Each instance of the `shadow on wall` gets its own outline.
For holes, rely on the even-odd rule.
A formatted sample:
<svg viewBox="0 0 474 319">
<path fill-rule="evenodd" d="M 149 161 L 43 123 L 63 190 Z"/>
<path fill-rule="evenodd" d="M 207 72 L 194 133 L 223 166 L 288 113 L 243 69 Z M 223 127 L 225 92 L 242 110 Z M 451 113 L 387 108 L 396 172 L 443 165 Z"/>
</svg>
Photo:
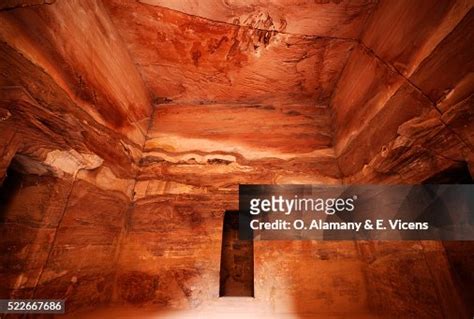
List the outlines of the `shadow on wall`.
<svg viewBox="0 0 474 319">
<path fill-rule="evenodd" d="M 9 299 L 13 294 L 18 276 L 24 271 L 27 264 L 25 256 L 18 256 L 25 247 L 29 244 L 27 240 L 22 240 L 17 234 L 25 227 L 22 225 L 11 224 L 12 217 L 9 213 L 9 208 L 11 207 L 16 196 L 21 190 L 22 184 L 25 177 L 21 174 L 10 168 L 6 172 L 6 177 L 3 183 L 0 187 L 0 238 L 1 256 L 0 254 L 1 263 L 0 282 L 3 282 L 0 286 L 0 299 Z"/>
<path fill-rule="evenodd" d="M 17 164 L 14 159 L 7 171 L 6 177 L 0 188 L 0 269 L 0 298 L 4 299 L 19 298 L 32 298 L 38 280 L 49 252 L 51 236 L 54 230 L 48 227 L 48 221 L 45 217 L 47 200 L 51 187 L 56 181 L 55 177 L 33 175 L 20 173 L 17 169 Z"/>
</svg>

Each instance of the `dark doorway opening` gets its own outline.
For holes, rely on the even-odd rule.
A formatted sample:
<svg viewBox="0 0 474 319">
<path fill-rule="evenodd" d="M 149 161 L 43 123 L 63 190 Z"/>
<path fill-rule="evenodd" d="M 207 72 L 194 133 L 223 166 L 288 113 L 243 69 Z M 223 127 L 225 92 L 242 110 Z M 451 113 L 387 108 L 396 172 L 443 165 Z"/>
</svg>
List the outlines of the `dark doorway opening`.
<svg viewBox="0 0 474 319">
<path fill-rule="evenodd" d="M 223 233 L 221 257 L 220 276 L 220 286 L 219 297 L 235 296 L 248 297 L 254 297 L 254 273 L 253 240 L 239 240 L 239 218 L 238 211 L 226 211 L 224 215 Z"/>
<path fill-rule="evenodd" d="M 31 297 L 29 288 L 18 287 L 17 283 L 19 278 L 26 283 L 30 275 L 29 270 L 32 266 L 27 262 L 29 257 L 36 255 L 40 249 L 33 250 L 33 239 L 35 238 L 37 231 L 27 218 L 21 219 L 21 214 L 26 217 L 29 208 L 26 203 L 26 199 L 21 194 L 22 186 L 27 176 L 14 169 L 15 163 L 12 161 L 5 173 L 3 181 L 0 184 L 0 241 L 0 299 L 7 299 L 14 298 L 18 296 L 22 298 Z"/>
<path fill-rule="evenodd" d="M 435 174 L 422 182 L 424 184 L 472 184 L 473 180 L 470 174 L 469 168 L 467 162 L 459 162 L 442 171 Z"/>
<path fill-rule="evenodd" d="M 7 170 L 5 178 L 0 185 L 0 223 L 4 223 L 6 216 L 8 210 L 11 202 L 17 193 L 19 193 L 21 188 L 22 182 L 24 178 L 24 175 L 13 169 L 11 165 Z"/>
</svg>

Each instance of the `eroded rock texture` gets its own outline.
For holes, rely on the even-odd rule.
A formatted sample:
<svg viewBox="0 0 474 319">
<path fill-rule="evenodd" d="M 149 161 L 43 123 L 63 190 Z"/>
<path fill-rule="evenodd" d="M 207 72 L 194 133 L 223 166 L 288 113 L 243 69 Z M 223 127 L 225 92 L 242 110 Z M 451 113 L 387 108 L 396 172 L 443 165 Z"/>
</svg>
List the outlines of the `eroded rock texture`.
<svg viewBox="0 0 474 319">
<path fill-rule="evenodd" d="M 275 31 L 212 21 L 169 10 L 159 6 L 147 5 L 125 1 L 108 1 L 107 5 L 115 22 L 136 62 L 138 68 L 143 76 L 155 99 L 170 99 L 176 102 L 183 102 L 195 104 L 210 103 L 260 103 L 291 104 L 305 102 L 312 105 L 316 103 L 327 104 L 330 95 L 354 42 L 349 40 L 337 38 L 287 34 Z"/>
<path fill-rule="evenodd" d="M 266 317 L 303 314 L 310 317 L 411 318 L 469 318 L 473 310 L 472 274 L 474 249 L 472 243 L 408 242 L 254 242 L 254 299 L 218 299 L 224 211 L 238 209 L 238 184 L 373 183 L 471 182 L 474 169 L 473 74 L 474 13 L 472 1 L 344 1 L 250 1 L 90 0 L 24 1 L 6 1 L 0 5 L 0 179 L 3 183 L 0 207 L 0 268 L 0 298 L 66 298 L 71 317 L 117 317 L 117 313 L 133 318 L 147 314 L 184 317 L 239 314 Z"/>
<path fill-rule="evenodd" d="M 347 178 L 347 182 L 369 181 L 418 182 L 434 171 L 440 171 L 458 161 L 472 162 L 472 115 L 472 64 L 473 16 L 472 3 L 459 2 L 445 2 L 446 9 L 435 4 L 436 10 L 434 15 L 432 4 L 418 4 L 419 8 L 404 5 L 400 2 L 393 6 L 383 1 L 371 17 L 357 49 L 353 51 L 339 82 L 332 101 L 332 107 L 336 115 L 335 150 L 342 173 Z M 395 31 L 399 25 L 406 31 L 399 33 Z M 406 43 L 418 44 L 404 49 Z M 465 111 L 457 113 L 455 109 Z M 416 20 L 410 15 L 416 15 Z"/>
</svg>

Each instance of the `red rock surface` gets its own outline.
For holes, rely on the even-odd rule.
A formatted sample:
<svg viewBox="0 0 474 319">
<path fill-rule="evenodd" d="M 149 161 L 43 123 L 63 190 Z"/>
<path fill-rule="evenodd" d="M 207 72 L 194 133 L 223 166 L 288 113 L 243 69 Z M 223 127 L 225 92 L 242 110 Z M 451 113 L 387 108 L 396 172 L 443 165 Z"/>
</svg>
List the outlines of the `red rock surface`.
<svg viewBox="0 0 474 319">
<path fill-rule="evenodd" d="M 125 1 L 107 1 L 111 16 L 134 58 L 138 68 L 155 99 L 165 98 L 175 101 L 195 104 L 206 103 L 263 103 L 268 102 L 282 104 L 306 103 L 327 105 L 331 92 L 355 41 L 349 39 L 289 34 L 212 21 L 165 9 L 161 7 Z"/>
<path fill-rule="evenodd" d="M 472 310 L 472 243 L 408 242 L 254 242 L 254 299 L 218 299 L 223 219 L 224 211 L 238 208 L 238 184 L 261 184 L 420 183 L 426 181 L 452 181 L 456 175 L 472 181 L 474 166 L 473 75 L 473 1 L 267 1 L 121 0 L 23 1 L 6 1 L 0 5 L 0 179 L 3 183 L 0 206 L 0 298 L 65 298 L 71 317 L 138 317 L 148 314 L 176 317 L 250 315 L 261 317 L 306 315 L 310 317 L 363 317 L 465 318 Z"/>
</svg>

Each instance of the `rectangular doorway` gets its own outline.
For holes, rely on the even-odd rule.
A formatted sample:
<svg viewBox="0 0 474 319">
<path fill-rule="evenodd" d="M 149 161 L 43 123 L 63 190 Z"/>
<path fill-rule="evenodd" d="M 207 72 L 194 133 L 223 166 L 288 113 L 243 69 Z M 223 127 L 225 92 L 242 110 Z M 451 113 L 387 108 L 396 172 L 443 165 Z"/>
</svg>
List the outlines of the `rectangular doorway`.
<svg viewBox="0 0 474 319">
<path fill-rule="evenodd" d="M 246 297 L 254 297 L 254 276 L 253 245 L 253 240 L 239 240 L 239 216 L 238 211 L 226 211 L 224 215 L 221 258 L 220 273 L 220 286 L 219 297 L 237 296 Z"/>
</svg>

